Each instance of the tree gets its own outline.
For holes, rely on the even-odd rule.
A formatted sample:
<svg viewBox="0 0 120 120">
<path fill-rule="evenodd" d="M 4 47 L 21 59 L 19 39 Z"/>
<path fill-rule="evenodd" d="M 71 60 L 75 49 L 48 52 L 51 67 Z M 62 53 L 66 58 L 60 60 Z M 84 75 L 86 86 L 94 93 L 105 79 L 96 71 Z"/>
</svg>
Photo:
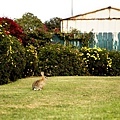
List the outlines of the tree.
<svg viewBox="0 0 120 120">
<path fill-rule="evenodd" d="M 37 44 L 42 45 L 48 42 L 50 42 L 51 37 L 49 33 L 48 33 L 46 28 L 44 24 L 42 23 L 40 19 L 37 18 L 37 16 L 35 16 L 31 13 L 27 13 L 23 15 L 22 18 L 18 19 L 16 19 L 16 21 L 19 25 L 23 27 L 24 31 L 25 35 L 26 33 L 26 39 L 25 37 L 26 41 L 26 44 L 29 44 L 27 43 L 35 45 Z"/>
<path fill-rule="evenodd" d="M 55 18 L 51 18 L 49 21 L 45 21 L 45 24 L 49 31 L 52 32 L 56 32 L 60 31 L 60 24 L 61 18 L 57 17 L 53 17 Z"/>
</svg>

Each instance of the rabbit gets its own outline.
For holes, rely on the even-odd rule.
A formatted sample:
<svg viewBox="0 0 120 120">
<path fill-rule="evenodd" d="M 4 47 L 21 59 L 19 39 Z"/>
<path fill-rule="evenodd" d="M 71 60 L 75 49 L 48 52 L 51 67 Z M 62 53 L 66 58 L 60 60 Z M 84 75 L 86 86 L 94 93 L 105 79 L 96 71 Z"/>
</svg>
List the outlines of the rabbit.
<svg viewBox="0 0 120 120">
<path fill-rule="evenodd" d="M 39 80 L 34 81 L 32 85 L 32 90 L 42 90 L 45 85 L 46 81 L 46 77 L 44 76 L 44 72 L 41 72 L 41 74 L 42 78 Z"/>
</svg>

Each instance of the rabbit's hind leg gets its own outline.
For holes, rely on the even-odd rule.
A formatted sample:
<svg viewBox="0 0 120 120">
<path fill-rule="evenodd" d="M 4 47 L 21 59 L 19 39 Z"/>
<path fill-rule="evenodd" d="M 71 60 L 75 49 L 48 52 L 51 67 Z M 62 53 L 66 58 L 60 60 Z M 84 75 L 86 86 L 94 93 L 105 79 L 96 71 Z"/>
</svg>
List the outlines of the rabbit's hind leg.
<svg viewBox="0 0 120 120">
<path fill-rule="evenodd" d="M 32 90 L 43 90 L 40 88 L 35 88 Z"/>
<path fill-rule="evenodd" d="M 33 87 L 33 91 L 34 90 L 36 91 L 40 89 L 37 87 Z"/>
</svg>

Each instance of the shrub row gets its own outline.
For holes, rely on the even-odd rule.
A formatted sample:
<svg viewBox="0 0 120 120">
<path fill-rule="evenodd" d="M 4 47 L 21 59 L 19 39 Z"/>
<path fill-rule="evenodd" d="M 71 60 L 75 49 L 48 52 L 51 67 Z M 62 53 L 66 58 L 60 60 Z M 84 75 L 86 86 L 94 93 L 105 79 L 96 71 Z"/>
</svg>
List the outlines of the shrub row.
<svg viewBox="0 0 120 120">
<path fill-rule="evenodd" d="M 44 72 L 51 76 L 64 76 L 81 75 L 89 75 L 89 73 L 85 66 L 84 62 L 81 57 L 81 53 L 78 50 L 68 46 L 66 47 L 62 45 L 58 44 L 53 44 L 55 45 L 48 45 L 39 49 L 38 55 L 39 57 L 39 66 L 41 70 L 46 71 Z"/>
<path fill-rule="evenodd" d="M 47 45 L 44 47 L 40 47 L 39 49 L 35 49 L 33 46 L 29 47 L 30 48 L 29 52 L 31 51 L 31 47 L 33 52 L 30 53 L 29 58 L 27 58 L 27 67 L 29 75 L 27 76 L 32 75 L 39 75 L 40 71 L 45 71 L 46 75 L 55 76 L 59 76 L 84 75 L 103 76 L 113 76 L 120 75 L 119 68 L 120 70 L 120 52 L 118 51 L 108 51 L 104 49 L 96 48 L 88 48 L 84 47 L 78 50 L 78 49 L 68 46 L 65 47 L 65 46 L 58 44 L 53 44 L 51 45 Z M 30 70 L 32 73 L 30 75 Z"/>
<path fill-rule="evenodd" d="M 119 73 L 120 67 L 120 52 L 116 51 L 108 51 L 104 49 L 96 48 L 88 48 L 84 47 L 78 50 L 78 49 L 69 46 L 65 46 L 58 44 L 53 44 L 51 45 L 47 45 L 44 47 L 40 47 L 39 49 L 35 49 L 32 45 L 32 51 L 27 59 L 27 63 L 29 67 L 26 69 L 29 69 L 28 73 L 31 75 L 37 75 L 39 75 L 40 71 L 43 71 L 47 74 L 45 75 L 54 76 L 65 76 L 80 75 L 84 75 L 103 76 L 113 76 L 120 75 L 120 71 Z M 29 52 L 31 51 L 31 47 L 30 46 Z M 30 74 L 30 71 L 32 71 L 32 73 Z M 28 62 L 28 59 L 29 60 L 31 61 Z"/>
<path fill-rule="evenodd" d="M 0 39 L 0 84 L 5 84 L 23 77 L 27 77 L 35 75 L 40 75 L 40 71 L 44 71 L 46 75 L 53 76 L 67 76 L 80 75 L 78 76 L 86 75 L 107 76 L 115 76 L 120 75 L 120 52 L 116 51 L 107 51 L 103 49 L 98 48 L 88 48 L 84 47 L 80 49 L 77 49 L 69 46 L 65 46 L 58 44 L 49 44 L 43 47 L 42 46 L 38 48 L 34 47 L 34 46 L 29 44 L 29 45 L 25 47 L 14 37 L 10 36 L 6 36 L 1 34 Z"/>
</svg>

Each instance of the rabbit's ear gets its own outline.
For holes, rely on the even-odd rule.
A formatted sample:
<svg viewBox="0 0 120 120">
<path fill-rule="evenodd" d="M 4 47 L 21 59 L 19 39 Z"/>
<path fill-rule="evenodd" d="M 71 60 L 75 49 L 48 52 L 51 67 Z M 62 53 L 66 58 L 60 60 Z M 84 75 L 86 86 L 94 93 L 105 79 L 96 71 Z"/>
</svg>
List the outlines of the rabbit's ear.
<svg viewBox="0 0 120 120">
<path fill-rule="evenodd" d="M 44 76 L 44 72 L 41 72 L 41 75 Z"/>
</svg>

